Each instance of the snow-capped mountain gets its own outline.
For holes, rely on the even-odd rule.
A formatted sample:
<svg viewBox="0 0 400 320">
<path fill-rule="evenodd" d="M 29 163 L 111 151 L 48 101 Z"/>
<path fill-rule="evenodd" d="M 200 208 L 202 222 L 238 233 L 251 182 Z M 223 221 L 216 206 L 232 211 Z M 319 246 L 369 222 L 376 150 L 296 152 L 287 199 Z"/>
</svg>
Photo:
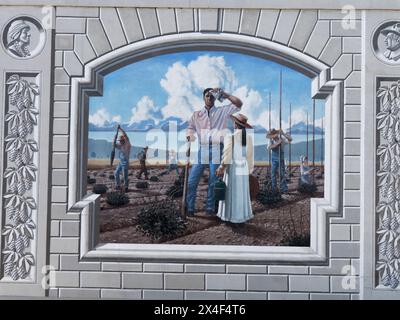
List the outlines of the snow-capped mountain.
<svg viewBox="0 0 400 320">
<path fill-rule="evenodd" d="M 292 126 L 289 130 L 286 130 L 292 134 L 307 134 L 307 127 L 306 123 L 302 122 L 300 122 L 293 125 Z M 325 132 L 319 127 L 315 127 L 315 134 L 322 134 Z M 311 134 L 312 134 L 313 130 L 313 128 L 312 123 L 308 125 L 308 133 Z"/>
</svg>

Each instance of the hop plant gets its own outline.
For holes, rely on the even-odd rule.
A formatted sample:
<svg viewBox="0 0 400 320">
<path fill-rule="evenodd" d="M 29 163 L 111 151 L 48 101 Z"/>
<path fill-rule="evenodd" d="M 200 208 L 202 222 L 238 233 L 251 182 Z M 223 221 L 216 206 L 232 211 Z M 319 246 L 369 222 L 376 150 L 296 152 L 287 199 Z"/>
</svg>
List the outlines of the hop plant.
<svg viewBox="0 0 400 320">
<path fill-rule="evenodd" d="M 126 204 L 129 203 L 129 199 L 127 195 L 123 193 L 116 191 L 115 191 L 107 194 L 106 199 L 106 201 L 109 205 L 114 206 L 121 206 Z"/>
<path fill-rule="evenodd" d="M 93 193 L 98 194 L 104 194 L 106 193 L 108 189 L 106 185 L 102 184 L 95 184 L 92 189 Z"/>
<path fill-rule="evenodd" d="M 159 180 L 160 179 L 156 176 L 151 176 L 150 179 L 150 181 L 154 182 L 158 182 Z"/>
<path fill-rule="evenodd" d="M 186 230 L 186 225 L 179 213 L 179 209 L 176 204 L 171 200 L 162 202 L 154 203 L 142 208 L 137 218 L 137 229 L 149 236 L 154 240 L 164 237 L 170 238 L 181 234 Z"/>
<path fill-rule="evenodd" d="M 146 189 L 150 186 L 149 185 L 147 181 L 140 181 L 136 183 L 136 188 L 141 189 Z"/>
</svg>

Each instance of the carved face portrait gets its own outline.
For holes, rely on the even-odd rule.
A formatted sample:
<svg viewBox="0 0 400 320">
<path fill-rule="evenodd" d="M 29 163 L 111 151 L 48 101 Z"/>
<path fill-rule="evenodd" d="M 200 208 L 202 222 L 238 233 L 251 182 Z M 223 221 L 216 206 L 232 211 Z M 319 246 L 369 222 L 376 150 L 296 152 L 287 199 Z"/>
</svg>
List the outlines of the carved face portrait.
<svg viewBox="0 0 400 320">
<path fill-rule="evenodd" d="M 400 23 L 397 23 L 393 25 L 388 27 L 387 27 L 380 32 L 384 37 L 385 35 L 385 39 L 384 41 L 386 46 L 386 50 L 383 54 L 388 60 L 392 60 L 396 61 L 400 59 Z"/>
<path fill-rule="evenodd" d="M 30 32 L 31 28 L 25 21 L 21 20 L 17 20 L 12 23 L 8 32 L 8 36 L 10 41 L 7 45 L 7 49 L 13 54 L 19 57 L 26 57 L 31 55 L 29 49 L 31 34 Z"/>
<path fill-rule="evenodd" d="M 4 27 L 1 32 L 2 37 L 1 38 L 0 44 L 7 54 L 16 59 L 30 59 L 40 54 L 44 47 L 46 40 L 46 33 L 39 20 L 29 16 L 20 16 L 9 21 Z"/>
</svg>

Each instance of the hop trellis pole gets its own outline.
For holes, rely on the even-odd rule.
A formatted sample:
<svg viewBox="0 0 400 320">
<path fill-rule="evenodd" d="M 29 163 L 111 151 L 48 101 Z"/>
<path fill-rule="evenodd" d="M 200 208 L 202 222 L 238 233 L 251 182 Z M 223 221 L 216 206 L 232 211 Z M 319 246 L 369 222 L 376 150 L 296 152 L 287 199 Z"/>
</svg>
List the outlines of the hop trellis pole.
<svg viewBox="0 0 400 320">
<path fill-rule="evenodd" d="M 281 140 L 282 120 L 282 69 L 280 70 L 279 87 L 279 137 Z M 278 173 L 279 181 L 278 179 L 279 187 L 278 186 L 280 192 L 281 190 L 280 191 L 281 180 L 285 178 L 281 176 L 281 155 L 282 145 L 279 145 L 279 158 Z"/>
<path fill-rule="evenodd" d="M 271 127 L 271 90 L 269 93 L 269 120 L 268 118 L 269 122 L 269 127 L 268 129 L 270 133 Z M 273 172 L 272 171 L 271 166 L 271 150 L 268 150 L 269 167 L 269 173 Z"/>
<path fill-rule="evenodd" d="M 289 134 L 291 134 L 292 122 L 292 105 L 290 102 L 289 107 L 289 130 L 290 130 Z M 291 176 L 291 171 L 292 167 L 291 158 L 291 143 L 289 143 L 289 170 L 290 174 L 289 175 L 289 179 Z"/>
<path fill-rule="evenodd" d="M 312 178 L 314 183 L 315 176 L 315 172 L 314 174 L 315 168 L 315 99 L 313 99 L 313 121 L 312 123 L 313 127 L 313 131 L 312 136 L 313 134 L 312 141 L 312 166 L 314 170 L 312 172 Z"/>
</svg>

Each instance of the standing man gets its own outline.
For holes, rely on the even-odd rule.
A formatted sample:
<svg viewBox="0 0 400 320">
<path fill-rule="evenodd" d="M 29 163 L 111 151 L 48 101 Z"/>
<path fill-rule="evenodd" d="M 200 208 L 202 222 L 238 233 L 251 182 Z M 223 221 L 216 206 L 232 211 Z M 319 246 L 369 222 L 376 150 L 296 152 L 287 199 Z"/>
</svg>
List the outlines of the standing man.
<svg viewBox="0 0 400 320">
<path fill-rule="evenodd" d="M 216 172 L 221 160 L 221 153 L 223 150 L 223 141 L 227 126 L 227 121 L 233 113 L 237 112 L 241 109 L 242 101 L 238 98 L 229 94 L 218 88 L 208 88 L 203 91 L 203 97 L 205 105 L 201 110 L 195 111 L 189 121 L 187 132 L 187 137 L 190 141 L 194 141 L 197 135 L 199 142 L 198 160 L 192 167 L 188 181 L 187 208 L 187 216 L 194 216 L 195 209 L 196 195 L 198 184 L 205 168 L 208 166 L 210 172 L 208 182 L 208 191 L 206 205 L 206 213 L 210 215 L 215 215 L 214 184 L 217 178 Z M 221 107 L 215 107 L 215 96 L 212 94 L 219 91 L 223 99 L 227 99 L 232 103 Z"/>
<path fill-rule="evenodd" d="M 272 189 L 275 190 L 277 189 L 277 185 L 276 176 L 279 169 L 280 183 L 280 191 L 285 194 L 288 190 L 285 174 L 284 148 L 284 146 L 292 141 L 292 137 L 280 129 L 272 129 L 267 133 L 267 137 L 270 141 L 268 149 L 272 151 L 272 155 L 271 158 L 272 162 L 271 179 Z"/>
<path fill-rule="evenodd" d="M 140 170 L 137 176 L 138 179 L 141 179 L 142 174 L 144 174 L 146 180 L 148 180 L 148 173 L 146 165 L 146 161 L 147 157 L 148 146 L 147 146 L 138 154 L 138 158 L 140 162 Z"/>
<path fill-rule="evenodd" d="M 120 175 L 123 170 L 124 176 L 125 192 L 129 191 L 128 190 L 129 183 L 128 179 L 129 159 L 131 148 L 132 147 L 128 137 L 125 131 L 118 124 L 118 129 L 122 134 L 119 139 L 119 143 L 117 143 L 117 134 L 115 137 L 113 143 L 115 148 L 119 150 L 119 163 L 114 174 L 116 182 L 116 188 L 121 190 L 120 181 Z"/>
</svg>

